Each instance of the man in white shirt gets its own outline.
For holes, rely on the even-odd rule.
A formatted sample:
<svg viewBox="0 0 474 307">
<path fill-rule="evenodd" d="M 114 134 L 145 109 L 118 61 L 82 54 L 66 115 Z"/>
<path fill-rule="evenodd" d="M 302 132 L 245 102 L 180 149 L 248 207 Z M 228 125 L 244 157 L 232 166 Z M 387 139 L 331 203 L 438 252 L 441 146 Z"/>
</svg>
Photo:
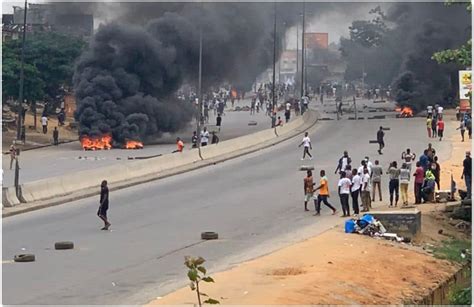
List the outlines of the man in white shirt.
<svg viewBox="0 0 474 307">
<path fill-rule="evenodd" d="M 428 107 L 427 105 L 427 110 L 428 116 L 431 116 L 433 112 L 433 106 L 429 105 Z"/>
<path fill-rule="evenodd" d="M 411 153 L 411 151 L 410 149 L 406 149 L 406 151 L 402 152 L 401 157 L 402 160 L 404 160 L 410 172 L 412 168 L 412 162 L 415 161 L 416 157 L 416 155 L 415 153 Z"/>
<path fill-rule="evenodd" d="M 285 117 L 286 123 L 288 123 L 290 119 L 291 111 L 291 103 L 288 101 L 285 106 Z"/>
<path fill-rule="evenodd" d="M 437 114 L 442 116 L 443 112 L 443 107 L 442 106 L 438 106 L 437 113 Z"/>
<path fill-rule="evenodd" d="M 359 193 L 361 189 L 362 181 L 361 177 L 357 174 L 357 170 L 353 168 L 352 173 L 353 177 L 352 178 L 351 193 L 352 201 L 352 205 L 354 213 L 355 216 L 359 214 L 359 202 L 358 204 Z"/>
<path fill-rule="evenodd" d="M 47 132 L 48 119 L 46 115 L 43 114 L 42 118 L 41 119 L 43 131 L 44 134 L 48 133 Z"/>
<path fill-rule="evenodd" d="M 207 131 L 207 127 L 204 127 L 203 131 L 201 131 L 201 144 L 202 148 L 203 146 L 207 146 L 209 138 L 209 132 Z"/>
<path fill-rule="evenodd" d="M 300 148 L 303 144 L 304 147 L 303 158 L 300 160 L 304 160 L 306 156 L 306 153 L 310 158 L 310 160 L 312 160 L 312 156 L 309 151 L 309 149 L 313 150 L 312 149 L 311 141 L 308 135 L 308 132 L 305 132 L 305 135 L 303 139 L 301 144 L 299 146 Z"/>
<path fill-rule="evenodd" d="M 341 173 L 341 178 L 338 183 L 338 192 L 340 199 L 343 215 L 340 217 L 346 217 L 350 216 L 349 201 L 349 196 L 351 188 L 351 180 L 347 179 L 345 173 Z"/>
<path fill-rule="evenodd" d="M 368 168 L 364 168 L 364 173 L 362 177 L 362 189 L 361 196 L 363 209 L 362 212 L 366 212 L 370 210 L 371 204 L 371 199 L 370 194 L 371 188 L 370 181 L 370 177 L 369 173 Z"/>
</svg>

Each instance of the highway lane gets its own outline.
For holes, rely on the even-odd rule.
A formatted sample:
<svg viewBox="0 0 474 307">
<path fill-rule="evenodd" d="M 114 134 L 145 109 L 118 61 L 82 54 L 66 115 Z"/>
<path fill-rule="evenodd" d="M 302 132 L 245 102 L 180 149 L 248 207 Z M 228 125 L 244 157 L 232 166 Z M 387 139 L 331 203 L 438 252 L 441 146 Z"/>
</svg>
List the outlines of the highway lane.
<svg viewBox="0 0 474 307">
<path fill-rule="evenodd" d="M 315 217 L 302 211 L 302 180 L 304 173 L 299 171 L 301 150 L 296 148 L 301 139 L 295 138 L 268 149 L 206 168 L 111 193 L 110 219 L 112 223 L 111 232 L 98 231 L 101 225 L 96 215 L 98 198 L 90 198 L 63 205 L 8 218 L 3 221 L 3 260 L 11 259 L 24 248 L 37 256 L 36 263 L 20 264 L 3 263 L 3 304 L 137 304 L 146 302 L 185 283 L 184 255 L 200 255 L 206 258 L 211 270 L 221 270 L 321 232 L 343 221 L 323 208 L 322 217 Z M 348 149 L 354 161 L 359 161 L 368 153 L 373 161 L 378 158 L 384 167 L 392 160 L 399 160 L 400 151 L 409 146 L 419 154 L 429 141 L 425 136 L 424 121 L 420 119 L 393 119 L 391 120 L 339 121 L 321 122 L 311 133 L 315 155 L 316 177 L 322 167 L 328 170 L 332 195 L 330 201 L 340 209 L 336 194 L 336 179 L 334 172 L 337 160 L 344 149 Z M 368 140 L 374 138 L 376 130 L 381 124 L 392 128 L 387 133 L 387 146 L 382 156 L 376 155 L 376 145 L 369 145 Z M 71 251 L 53 251 L 54 241 L 73 240 L 78 248 Z M 222 240 L 201 243 L 199 233 L 207 230 L 218 231 Z M 433 142 L 441 157 L 449 151 L 449 143 Z"/>
</svg>

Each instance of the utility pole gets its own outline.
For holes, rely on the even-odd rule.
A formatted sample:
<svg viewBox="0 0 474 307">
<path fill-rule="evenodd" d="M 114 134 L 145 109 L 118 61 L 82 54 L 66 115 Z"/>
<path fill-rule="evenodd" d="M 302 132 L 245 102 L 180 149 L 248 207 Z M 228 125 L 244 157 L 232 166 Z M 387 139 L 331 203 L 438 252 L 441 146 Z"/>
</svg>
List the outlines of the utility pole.
<svg viewBox="0 0 474 307">
<path fill-rule="evenodd" d="M 272 113 L 275 109 L 276 103 L 276 85 L 275 81 L 276 73 L 276 49 L 277 31 L 276 33 L 277 27 L 277 18 L 276 1 L 274 1 L 274 25 L 273 50 L 273 64 L 272 89 Z"/>
<path fill-rule="evenodd" d="M 296 26 L 296 39 L 297 37 L 296 46 L 296 65 L 295 82 L 295 93 L 293 94 L 296 94 L 297 89 L 296 91 L 297 85 L 296 80 L 298 75 L 299 69 L 299 23 L 297 23 Z"/>
<path fill-rule="evenodd" d="M 196 133 L 198 138 L 197 143 L 199 154 L 202 160 L 201 151 L 201 145 L 200 132 L 201 134 L 200 126 L 202 114 L 202 23 L 202 14 L 201 12 L 201 17 L 199 29 L 199 62 L 198 75 L 199 73 L 198 80 L 198 108 L 197 129 Z M 203 11 L 203 3 L 201 0 L 201 11 Z"/>
<path fill-rule="evenodd" d="M 303 2 L 303 6 L 302 23 L 302 62 L 301 81 L 301 97 L 303 97 L 305 93 L 304 92 L 304 81 L 305 61 L 305 2 Z"/>
<path fill-rule="evenodd" d="M 25 47 L 26 33 L 27 11 L 27 0 L 25 0 L 24 9 L 24 14 L 22 40 L 21 56 L 20 73 L 20 85 L 19 89 L 18 110 L 17 135 L 17 141 L 22 140 L 23 118 L 23 113 L 24 79 L 24 61 Z"/>
</svg>

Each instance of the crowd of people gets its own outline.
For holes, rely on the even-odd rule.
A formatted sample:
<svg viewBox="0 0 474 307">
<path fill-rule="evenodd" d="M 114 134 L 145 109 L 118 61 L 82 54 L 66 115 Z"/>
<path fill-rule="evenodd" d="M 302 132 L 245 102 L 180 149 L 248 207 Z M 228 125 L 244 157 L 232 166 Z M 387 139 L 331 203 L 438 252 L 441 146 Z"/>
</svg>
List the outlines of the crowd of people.
<svg viewBox="0 0 474 307">
<path fill-rule="evenodd" d="M 352 163 L 352 159 L 349 155 L 348 151 L 344 151 L 342 157 L 338 160 L 335 173 L 340 175 L 337 183 L 339 200 L 342 211 L 342 217 L 351 216 L 350 201 L 352 202 L 352 211 L 354 216 L 358 216 L 360 212 L 369 212 L 378 192 L 378 200 L 382 203 L 382 187 L 384 183 L 384 174 L 388 176 L 386 184 L 389 194 L 389 202 L 388 207 L 405 207 L 409 205 L 409 185 L 413 182 L 414 205 L 434 201 L 435 190 L 440 190 L 440 178 L 441 170 L 436 151 L 430 143 L 419 157 L 408 148 L 401 153 L 400 163 L 392 160 L 386 168 L 381 166 L 379 161 L 375 160 L 373 165 L 368 156 L 361 160 L 360 165 L 356 168 Z M 334 215 L 337 211 L 335 207 L 327 201 L 329 197 L 328 180 L 325 169 L 320 171 L 320 184 L 316 189 L 312 173 L 309 169 L 304 180 L 304 210 L 308 211 L 307 203 L 313 198 L 316 214 L 320 215 L 321 202 L 332 210 Z M 464 179 L 467 189 L 467 197 L 471 199 L 471 161 L 470 152 L 466 152 L 466 156 L 463 165 L 462 179 Z M 309 151 L 311 145 L 307 132 L 301 145 L 306 144 L 303 158 Z M 319 190 L 318 196 L 313 195 Z"/>
</svg>

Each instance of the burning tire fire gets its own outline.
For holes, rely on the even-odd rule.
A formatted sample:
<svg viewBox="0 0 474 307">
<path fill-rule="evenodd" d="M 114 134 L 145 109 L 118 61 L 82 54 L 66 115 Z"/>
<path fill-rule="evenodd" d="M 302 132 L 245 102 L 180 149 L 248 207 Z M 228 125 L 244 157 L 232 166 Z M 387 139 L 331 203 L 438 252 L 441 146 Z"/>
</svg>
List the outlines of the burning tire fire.
<svg viewBox="0 0 474 307">
<path fill-rule="evenodd" d="M 399 112 L 399 115 L 398 113 L 397 117 L 402 118 L 408 118 L 413 117 L 414 114 L 412 109 L 409 107 L 406 106 L 402 108 L 398 107 L 394 110 L 397 112 Z"/>
<path fill-rule="evenodd" d="M 129 140 L 127 140 L 124 148 L 127 149 L 143 149 L 143 143 L 139 141 Z"/>
<path fill-rule="evenodd" d="M 112 136 L 106 135 L 99 137 L 92 137 L 85 135 L 80 137 L 81 146 L 85 150 L 108 150 L 112 149 Z M 144 146 L 142 142 L 133 140 L 127 140 L 122 149 L 143 149 Z"/>
</svg>

